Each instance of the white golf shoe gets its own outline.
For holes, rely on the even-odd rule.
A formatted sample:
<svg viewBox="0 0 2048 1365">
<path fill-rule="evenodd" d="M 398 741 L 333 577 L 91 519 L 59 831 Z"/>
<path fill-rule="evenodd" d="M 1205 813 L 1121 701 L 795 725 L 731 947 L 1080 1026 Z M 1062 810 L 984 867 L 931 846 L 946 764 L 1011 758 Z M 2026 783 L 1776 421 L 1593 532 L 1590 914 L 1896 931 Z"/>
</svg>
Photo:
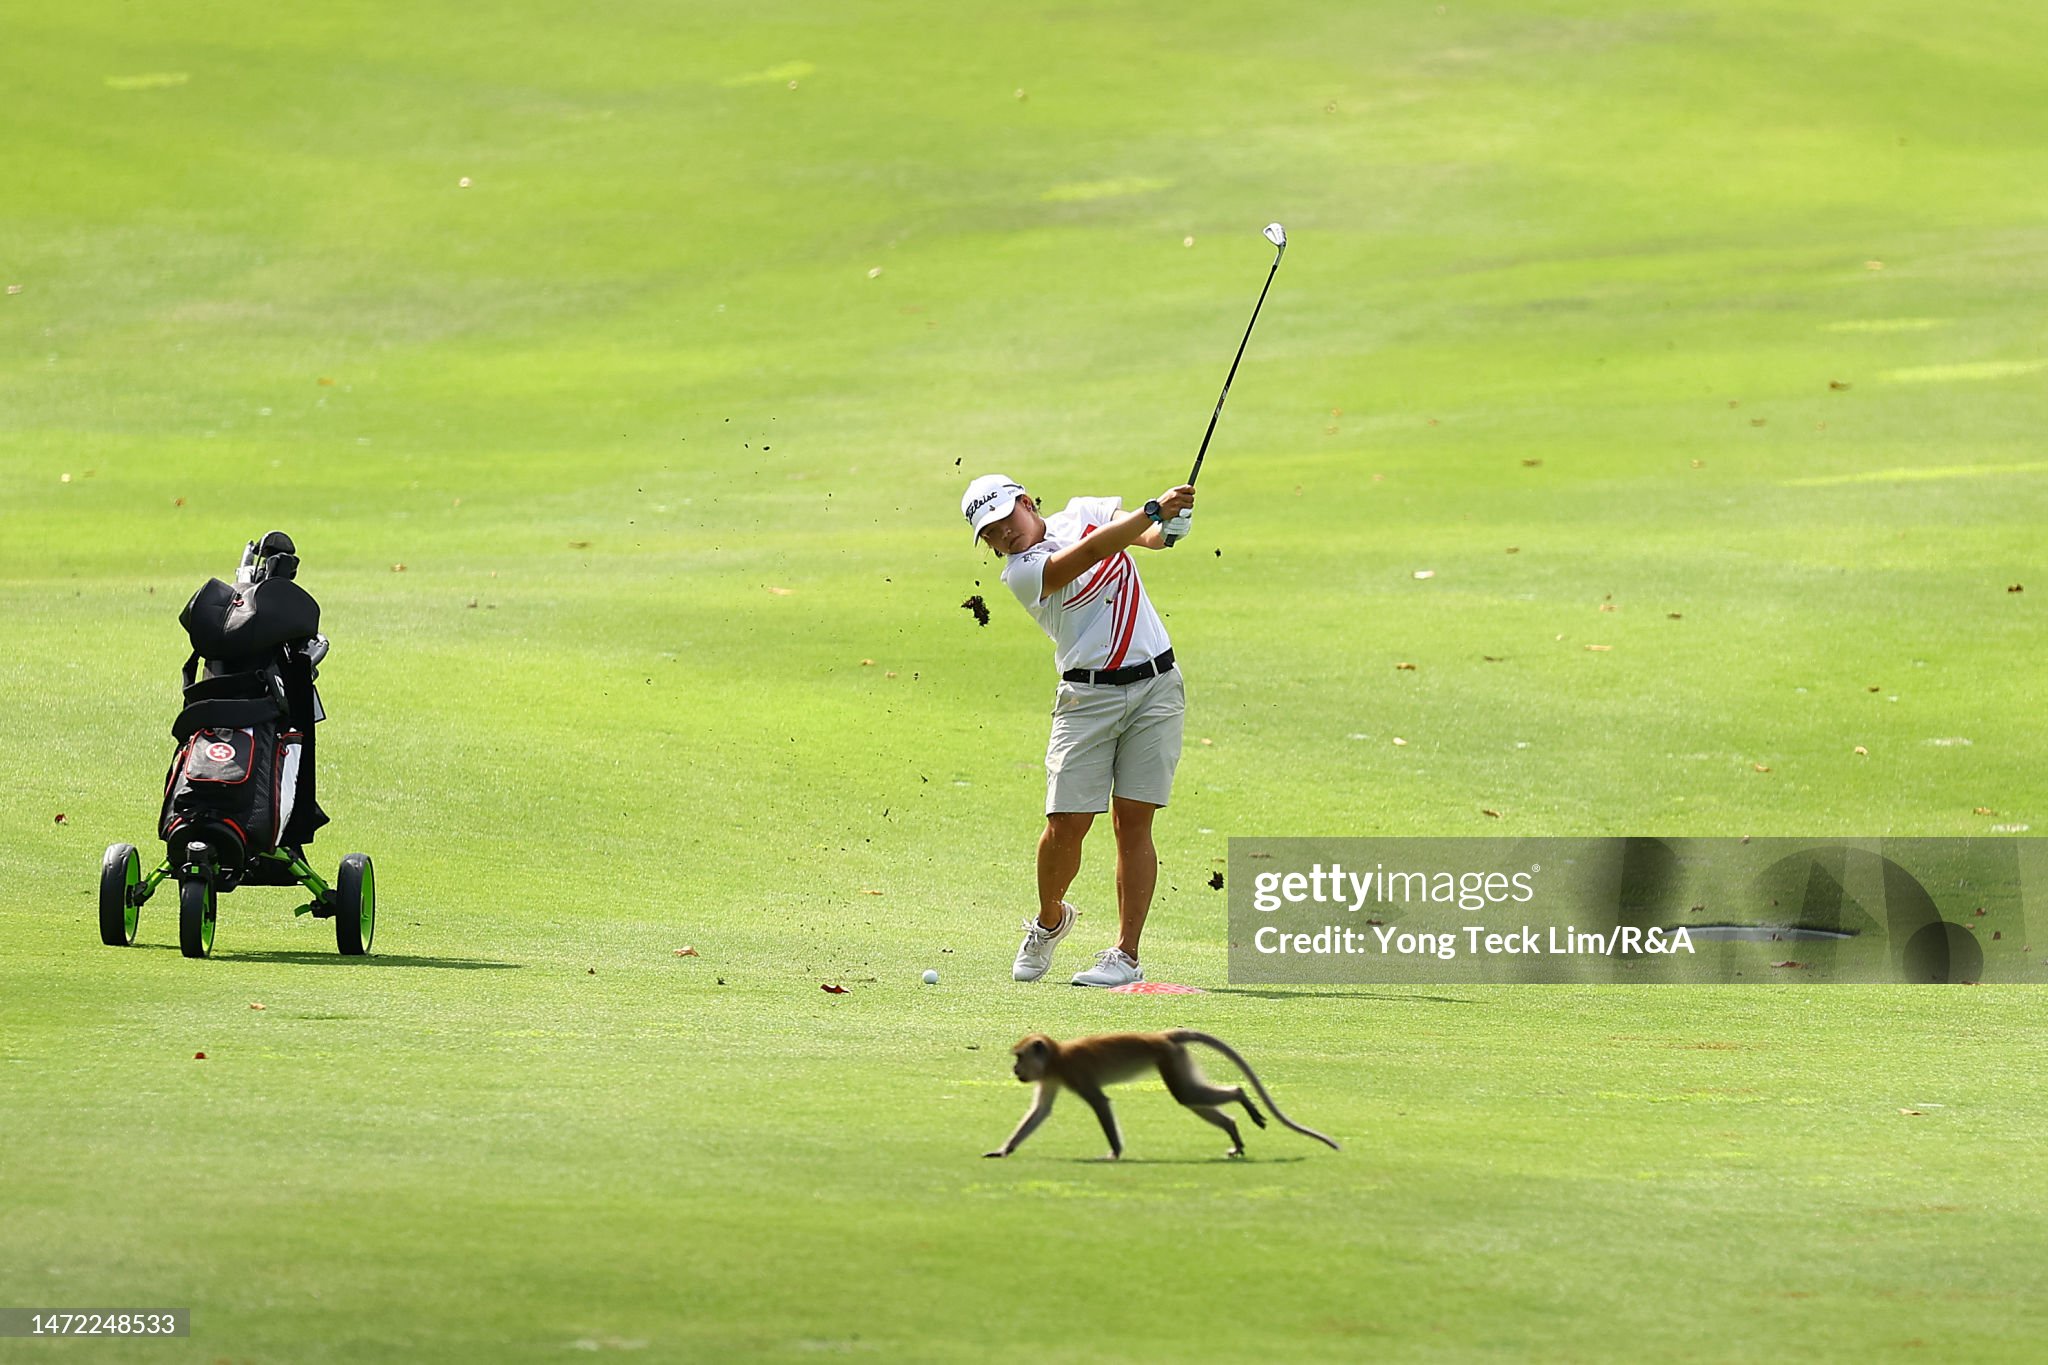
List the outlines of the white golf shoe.
<svg viewBox="0 0 2048 1365">
<path fill-rule="evenodd" d="M 1112 947 L 1097 954 L 1095 966 L 1076 974 L 1070 983 L 1077 986 L 1114 987 L 1142 981 L 1144 977 L 1140 965 L 1117 947 Z"/>
<path fill-rule="evenodd" d="M 1013 964 L 1013 979 L 1020 982 L 1035 981 L 1043 977 L 1050 967 L 1055 947 L 1072 930 L 1077 911 L 1071 904 L 1061 901 L 1061 922 L 1050 930 L 1038 923 L 1035 917 L 1026 920 L 1024 937 Z"/>
</svg>

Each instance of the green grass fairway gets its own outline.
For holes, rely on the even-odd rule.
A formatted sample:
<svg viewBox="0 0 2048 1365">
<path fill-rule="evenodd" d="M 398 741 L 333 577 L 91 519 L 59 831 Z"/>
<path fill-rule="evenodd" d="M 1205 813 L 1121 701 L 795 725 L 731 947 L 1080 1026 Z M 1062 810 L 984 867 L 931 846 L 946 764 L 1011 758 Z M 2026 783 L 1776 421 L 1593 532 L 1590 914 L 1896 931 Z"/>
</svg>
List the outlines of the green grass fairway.
<svg viewBox="0 0 2048 1365">
<path fill-rule="evenodd" d="M 0 1307 L 192 1307 L 191 1340 L 83 1347 L 76 1359 L 281 1362 L 870 1357 L 884 1361 L 2038 1359 L 2048 1327 L 2048 1034 L 2032 987 L 1230 988 L 1219 870 L 1231 835 L 2039 835 L 2048 829 L 2042 638 L 2048 516 L 2047 11 L 2037 3 L 1544 0 L 1057 4 L 122 4 L 15 5 L 0 28 L 0 1063 Z M 1008 981 L 1037 832 L 1052 654 L 956 514 L 967 477 L 1000 469 L 1044 496 L 1150 496 L 1183 477 L 1267 265 L 1270 219 L 1293 239 L 1210 452 L 1191 541 L 1141 561 L 1185 665 L 1191 712 L 1145 967 L 1208 995 L 1117 997 L 1063 986 L 1115 919 L 1105 827 L 1073 894 L 1086 916 L 1046 984 Z M 136 948 L 101 948 L 93 920 L 101 849 L 154 834 L 189 593 L 273 525 L 295 534 L 329 634 L 319 867 L 367 850 L 381 889 L 377 957 L 350 961 L 283 890 L 227 897 L 213 962 L 180 957 L 171 895 L 146 905 Z M 1272 1128 L 1240 1163 L 1154 1084 L 1122 1092 L 1123 1165 L 1071 1098 L 1012 1161 L 981 1161 L 1025 1107 L 1005 1052 L 1017 1035 L 1178 1025 L 1232 1039 L 1294 1116 L 1345 1141 L 1341 1154 Z M 63 1347 L 7 1341 L 0 1360 L 53 1360 Z"/>
</svg>

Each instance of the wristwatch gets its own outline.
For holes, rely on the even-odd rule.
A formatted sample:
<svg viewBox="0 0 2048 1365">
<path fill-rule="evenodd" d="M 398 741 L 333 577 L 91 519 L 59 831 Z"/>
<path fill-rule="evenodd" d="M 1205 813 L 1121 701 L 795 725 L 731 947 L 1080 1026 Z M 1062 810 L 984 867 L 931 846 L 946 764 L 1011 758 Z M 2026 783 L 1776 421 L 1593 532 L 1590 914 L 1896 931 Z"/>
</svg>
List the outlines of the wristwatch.
<svg viewBox="0 0 2048 1365">
<path fill-rule="evenodd" d="M 1155 524 L 1164 525 L 1166 519 L 1162 514 L 1160 504 L 1157 499 L 1147 501 L 1142 509 Z"/>
</svg>

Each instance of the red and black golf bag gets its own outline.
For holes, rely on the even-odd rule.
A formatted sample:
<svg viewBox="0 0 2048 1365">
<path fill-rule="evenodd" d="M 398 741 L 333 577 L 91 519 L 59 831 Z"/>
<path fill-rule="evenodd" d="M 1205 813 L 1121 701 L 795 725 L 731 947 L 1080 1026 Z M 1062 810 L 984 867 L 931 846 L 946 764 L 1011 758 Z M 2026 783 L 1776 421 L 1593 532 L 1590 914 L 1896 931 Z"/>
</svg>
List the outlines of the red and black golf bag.
<svg viewBox="0 0 2048 1365">
<path fill-rule="evenodd" d="M 281 847 L 299 848 L 328 820 L 316 801 L 315 723 L 322 718 L 313 679 L 327 643 L 319 635 L 319 605 L 295 580 L 297 560 L 289 537 L 272 531 L 253 552 L 234 586 L 214 578 L 197 591 L 180 616 L 194 651 L 182 670 L 184 706 L 171 729 L 178 746 L 166 779 L 160 830 L 174 865 L 182 865 L 188 845 L 203 840 L 228 886 L 239 880 L 255 857 Z"/>
</svg>

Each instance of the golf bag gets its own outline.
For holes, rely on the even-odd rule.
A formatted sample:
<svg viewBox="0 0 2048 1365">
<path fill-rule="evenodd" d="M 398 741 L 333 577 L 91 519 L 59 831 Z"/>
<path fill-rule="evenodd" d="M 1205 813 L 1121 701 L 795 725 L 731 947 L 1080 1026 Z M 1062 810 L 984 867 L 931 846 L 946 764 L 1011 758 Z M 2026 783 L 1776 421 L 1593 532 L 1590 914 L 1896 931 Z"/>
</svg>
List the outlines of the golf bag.
<svg viewBox="0 0 2048 1365">
<path fill-rule="evenodd" d="M 328 818 L 316 802 L 315 723 L 322 718 L 313 679 L 327 643 L 319 635 L 319 605 L 295 580 L 297 560 L 288 537 L 273 531 L 252 554 L 234 586 L 214 578 L 198 590 L 179 616 L 193 649 L 182 671 L 184 705 L 171 729 L 178 746 L 167 775 L 159 831 L 176 865 L 192 842 L 203 840 L 232 884 L 251 859 L 280 847 L 301 847 Z"/>
</svg>

